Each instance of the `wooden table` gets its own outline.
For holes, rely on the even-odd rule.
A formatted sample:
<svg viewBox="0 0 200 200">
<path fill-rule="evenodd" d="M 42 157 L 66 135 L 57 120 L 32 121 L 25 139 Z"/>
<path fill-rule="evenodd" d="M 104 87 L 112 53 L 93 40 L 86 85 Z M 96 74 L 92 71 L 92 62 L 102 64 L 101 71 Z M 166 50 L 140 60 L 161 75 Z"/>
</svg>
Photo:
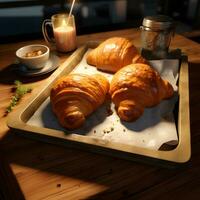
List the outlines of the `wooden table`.
<svg viewBox="0 0 200 200">
<path fill-rule="evenodd" d="M 26 139 L 15 135 L 6 125 L 7 118 L 4 114 L 6 106 L 8 106 L 12 92 L 13 82 L 17 79 L 32 86 L 35 90 L 39 90 L 48 78 L 48 75 L 37 78 L 21 78 L 14 74 L 11 69 L 7 66 L 15 60 L 15 50 L 26 44 L 35 43 L 44 43 L 44 41 L 32 41 L 5 45 L 1 45 L 0 50 L 0 150 L 0 188 L 1 194 L 0 199 L 27 199 L 31 200 L 44 199 L 114 199 L 180 199 L 198 199 L 200 194 L 200 116 L 199 118 L 200 104 L 200 45 L 177 34 L 173 40 L 171 46 L 173 48 L 179 48 L 189 56 L 190 103 L 191 123 L 192 157 L 188 163 L 173 169 L 167 169 L 156 166 L 133 162 L 106 156 L 53 145 Z M 140 46 L 139 34 L 138 30 L 130 29 L 111 32 L 86 35 L 78 37 L 78 44 L 80 45 L 90 40 L 101 40 L 113 36 L 123 36 L 133 39 L 136 46 Z M 30 98 L 31 94 L 27 94 L 19 104 L 22 105 L 26 98 Z M 60 55 L 63 62 L 68 55 Z"/>
</svg>

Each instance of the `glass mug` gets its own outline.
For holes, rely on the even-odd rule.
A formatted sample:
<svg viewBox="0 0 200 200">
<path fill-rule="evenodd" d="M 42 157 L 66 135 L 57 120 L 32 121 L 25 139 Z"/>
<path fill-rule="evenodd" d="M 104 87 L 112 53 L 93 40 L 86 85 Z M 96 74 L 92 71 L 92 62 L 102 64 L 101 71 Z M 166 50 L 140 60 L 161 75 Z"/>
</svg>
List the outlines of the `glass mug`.
<svg viewBox="0 0 200 200">
<path fill-rule="evenodd" d="M 61 52 L 68 52 L 73 50 L 77 47 L 76 36 L 76 29 L 74 17 L 72 14 L 69 18 L 69 15 L 67 14 L 56 14 L 51 17 L 51 19 L 44 20 L 43 24 L 42 25 L 42 30 L 45 41 L 49 44 L 53 44 L 53 42 L 56 46 L 56 49 Z M 47 31 L 47 27 L 48 25 L 52 27 L 53 29 L 54 36 L 54 40 L 50 38 Z"/>
</svg>

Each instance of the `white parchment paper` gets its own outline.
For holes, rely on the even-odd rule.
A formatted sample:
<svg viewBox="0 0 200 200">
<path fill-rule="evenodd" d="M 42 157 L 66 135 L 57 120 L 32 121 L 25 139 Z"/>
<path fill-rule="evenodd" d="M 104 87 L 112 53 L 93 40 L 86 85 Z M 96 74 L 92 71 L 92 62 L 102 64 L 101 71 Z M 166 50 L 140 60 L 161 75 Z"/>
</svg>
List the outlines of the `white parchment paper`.
<svg viewBox="0 0 200 200">
<path fill-rule="evenodd" d="M 73 133 L 78 134 L 84 135 L 88 137 L 93 137 L 111 141 L 114 142 L 127 144 L 135 146 L 143 147 L 151 149 L 159 149 L 162 144 L 166 143 L 170 143 L 174 145 L 178 143 L 178 137 L 176 128 L 174 120 L 173 112 L 174 106 L 178 98 L 176 93 L 172 98 L 168 100 L 164 100 L 158 105 L 152 108 L 146 108 L 143 115 L 135 122 L 122 122 L 116 113 L 114 106 L 111 102 L 106 102 L 96 111 L 92 115 L 88 117 L 84 125 L 80 129 L 69 131 L 60 126 L 56 118 L 52 112 L 49 98 L 48 97 L 30 119 L 27 123 L 35 126 L 44 127 L 63 131 L 67 134 Z M 159 60 L 151 61 L 151 65 L 160 73 L 162 77 L 168 80 L 173 86 L 175 91 L 177 91 L 176 83 L 178 78 L 179 61 L 174 59 L 168 60 Z M 106 76 L 110 81 L 113 75 L 99 71 L 94 67 L 87 64 L 85 59 L 86 53 L 82 60 L 72 73 L 84 73 L 89 74 L 100 73 Z M 108 108 L 112 110 L 112 114 L 108 116 Z"/>
</svg>

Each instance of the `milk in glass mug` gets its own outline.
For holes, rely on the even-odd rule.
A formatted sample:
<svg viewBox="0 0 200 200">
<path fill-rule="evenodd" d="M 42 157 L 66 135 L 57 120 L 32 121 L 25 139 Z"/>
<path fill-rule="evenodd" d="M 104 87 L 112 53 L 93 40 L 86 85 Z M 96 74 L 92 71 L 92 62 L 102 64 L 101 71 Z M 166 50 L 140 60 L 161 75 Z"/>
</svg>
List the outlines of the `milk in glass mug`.
<svg viewBox="0 0 200 200">
<path fill-rule="evenodd" d="M 56 46 L 56 49 L 61 52 L 67 52 L 72 51 L 77 48 L 76 33 L 76 29 L 74 17 L 73 15 L 63 14 L 56 14 L 51 17 L 51 21 L 50 19 L 44 20 L 44 21 L 42 25 L 42 30 L 45 41 L 49 44 L 53 44 L 53 42 Z M 54 36 L 54 40 L 49 37 L 47 30 L 47 25 L 50 25 L 53 29 Z"/>
</svg>

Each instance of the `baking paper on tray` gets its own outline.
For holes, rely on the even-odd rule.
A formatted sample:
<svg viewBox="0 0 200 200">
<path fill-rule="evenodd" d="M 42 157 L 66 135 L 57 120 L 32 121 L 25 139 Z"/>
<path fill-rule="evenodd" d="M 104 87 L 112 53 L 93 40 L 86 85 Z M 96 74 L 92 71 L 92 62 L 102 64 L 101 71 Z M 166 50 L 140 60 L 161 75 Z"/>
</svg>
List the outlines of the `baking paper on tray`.
<svg viewBox="0 0 200 200">
<path fill-rule="evenodd" d="M 106 102 L 96 111 L 92 115 L 88 117 L 84 125 L 79 129 L 69 131 L 60 126 L 55 116 L 52 112 L 49 98 L 46 99 L 30 119 L 28 122 L 28 124 L 36 126 L 49 128 L 63 131 L 67 134 L 78 134 L 83 135 L 90 137 L 100 138 L 104 140 L 108 140 L 112 142 L 122 143 L 145 148 L 157 150 L 165 143 L 176 145 L 178 142 L 178 136 L 175 123 L 174 118 L 173 112 L 174 106 L 178 98 L 176 93 L 172 98 L 168 100 L 164 100 L 158 105 L 152 108 L 146 108 L 143 115 L 135 122 L 122 122 L 116 113 L 114 106 L 111 102 Z M 152 66 L 160 73 L 162 77 L 166 79 L 172 84 L 175 91 L 177 91 L 176 83 L 178 78 L 179 60 L 171 59 L 169 60 L 160 60 L 150 61 Z M 110 81 L 113 75 L 98 70 L 94 67 L 87 64 L 85 59 L 86 53 L 82 60 L 73 71 L 72 73 L 83 73 L 90 74 L 99 73 L 105 75 Z M 108 111 L 113 114 L 109 115 L 108 116 Z"/>
</svg>

